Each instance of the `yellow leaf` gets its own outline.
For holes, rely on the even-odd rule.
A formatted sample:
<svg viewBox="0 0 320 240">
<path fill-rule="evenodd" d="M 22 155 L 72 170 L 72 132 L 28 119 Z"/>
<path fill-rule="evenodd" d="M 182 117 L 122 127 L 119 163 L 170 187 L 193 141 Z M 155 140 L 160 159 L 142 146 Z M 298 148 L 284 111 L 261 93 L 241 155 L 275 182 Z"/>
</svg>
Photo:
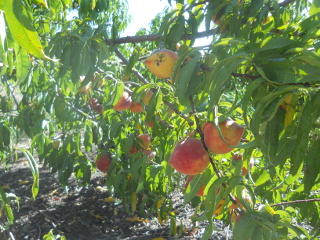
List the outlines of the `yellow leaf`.
<svg viewBox="0 0 320 240">
<path fill-rule="evenodd" d="M 223 209 L 223 205 L 225 201 L 225 199 L 221 199 L 223 200 L 220 200 L 215 210 L 214 215 L 218 216 L 219 215 L 221 214 Z"/>
<path fill-rule="evenodd" d="M 294 107 L 290 106 L 292 105 L 287 105 L 286 110 L 286 112 L 284 122 L 284 128 L 285 128 L 291 124 L 294 118 L 295 112 L 296 112 Z"/>
<path fill-rule="evenodd" d="M 104 202 L 112 202 L 116 201 L 116 198 L 111 197 L 107 197 L 109 198 L 104 199 Z"/>
<path fill-rule="evenodd" d="M 25 180 L 27 181 L 22 181 L 18 183 L 20 184 L 26 184 L 30 182 L 31 181 Z"/>
<path fill-rule="evenodd" d="M 11 188 L 7 185 L 3 186 L 0 187 L 3 189 L 9 189 Z"/>
<path fill-rule="evenodd" d="M 162 204 L 165 199 L 165 197 L 162 198 L 157 202 L 156 209 L 159 209 L 160 208 Z"/>
<path fill-rule="evenodd" d="M 91 215 L 95 217 L 95 218 L 102 219 L 103 221 L 104 218 L 97 214 L 98 215 L 96 215 L 92 213 Z"/>
<path fill-rule="evenodd" d="M 137 196 L 135 192 L 134 191 L 131 195 L 131 211 L 134 212 L 136 211 L 137 201 Z"/>
<path fill-rule="evenodd" d="M 146 222 L 147 224 L 148 220 L 141 218 L 140 218 L 136 215 L 130 218 L 125 219 L 130 222 Z"/>
</svg>

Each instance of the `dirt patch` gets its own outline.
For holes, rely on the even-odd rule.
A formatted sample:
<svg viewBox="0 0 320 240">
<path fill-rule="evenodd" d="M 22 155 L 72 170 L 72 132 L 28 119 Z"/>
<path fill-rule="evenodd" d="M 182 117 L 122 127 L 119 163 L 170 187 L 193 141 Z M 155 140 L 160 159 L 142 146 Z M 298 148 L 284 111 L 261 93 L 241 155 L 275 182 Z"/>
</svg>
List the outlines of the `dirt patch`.
<svg viewBox="0 0 320 240">
<path fill-rule="evenodd" d="M 27 162 L 21 157 L 17 162 L 10 164 L 10 169 L 6 170 L 2 168 L 0 170 L 0 185 L 9 187 L 6 191 L 15 193 L 20 199 L 20 208 L 14 207 L 15 217 L 15 223 L 8 231 L 0 233 L 0 239 L 12 239 L 12 235 L 16 240 L 25 239 L 40 239 L 52 229 L 55 234 L 59 234 L 65 236 L 67 240 L 84 240 L 88 239 L 92 240 L 109 239 L 152 239 L 156 238 L 175 239 L 200 239 L 206 226 L 205 222 L 197 223 L 192 223 L 190 220 L 195 211 L 190 206 L 182 207 L 183 196 L 178 192 L 172 196 L 175 203 L 174 208 L 177 216 L 178 222 L 182 221 L 184 228 L 181 230 L 182 234 L 178 237 L 169 236 L 170 228 L 169 223 L 160 225 L 155 217 L 150 219 L 136 219 L 136 221 L 132 221 L 134 216 L 129 214 L 125 211 L 125 207 L 120 200 L 112 199 L 105 185 L 105 175 L 100 172 L 94 173 L 90 183 L 87 187 L 83 187 L 78 184 L 74 178 L 70 178 L 70 182 L 67 193 L 59 183 L 55 175 L 51 173 L 49 169 L 44 167 L 39 167 L 40 177 L 40 191 L 35 201 L 31 201 L 31 185 L 33 180 L 32 175 Z M 219 222 L 215 223 L 217 228 L 213 235 L 210 239 L 231 239 L 229 229 L 225 227 Z M 9 234 L 11 231 L 11 238 Z"/>
</svg>

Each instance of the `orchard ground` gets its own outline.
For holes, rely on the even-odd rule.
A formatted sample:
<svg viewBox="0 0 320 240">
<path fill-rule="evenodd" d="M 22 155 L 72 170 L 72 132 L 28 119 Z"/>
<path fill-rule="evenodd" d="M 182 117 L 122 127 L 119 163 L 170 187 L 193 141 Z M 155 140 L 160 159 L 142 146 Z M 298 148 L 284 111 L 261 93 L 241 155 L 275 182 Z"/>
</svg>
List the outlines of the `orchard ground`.
<svg viewBox="0 0 320 240">
<path fill-rule="evenodd" d="M 162 225 L 158 222 L 156 212 L 153 218 L 144 219 L 138 217 L 134 213 L 130 214 L 126 212 L 125 207 L 119 199 L 111 197 L 105 185 L 106 175 L 99 171 L 93 173 L 90 184 L 84 188 L 76 182 L 75 178 L 70 178 L 68 192 L 65 192 L 63 188 L 58 181 L 56 175 L 52 174 L 48 168 L 44 167 L 39 162 L 40 182 L 40 188 L 39 193 L 35 201 L 31 201 L 31 187 L 33 180 L 31 172 L 27 161 L 21 155 L 18 160 L 11 163 L 10 168 L 6 171 L 2 165 L 0 169 L 0 182 L 1 186 L 7 186 L 5 191 L 15 193 L 20 199 L 20 208 L 14 205 L 15 222 L 7 232 L 0 232 L 0 239 L 9 239 L 9 230 L 16 240 L 25 239 L 43 239 L 43 236 L 52 230 L 54 234 L 59 234 L 66 237 L 67 240 L 83 240 L 88 239 L 92 240 L 105 239 L 152 239 L 156 238 L 173 239 L 200 239 L 206 226 L 206 222 L 192 222 L 191 218 L 195 214 L 195 210 L 190 205 L 182 206 L 183 202 L 183 195 L 180 190 L 170 196 L 174 202 L 174 210 L 177 217 L 177 224 L 183 223 L 182 235 L 178 236 L 169 236 L 170 228 L 169 221 Z M 231 230 L 218 221 L 216 223 L 216 230 L 210 239 L 232 239 Z M 91 160 L 94 161 L 93 155 Z"/>
</svg>

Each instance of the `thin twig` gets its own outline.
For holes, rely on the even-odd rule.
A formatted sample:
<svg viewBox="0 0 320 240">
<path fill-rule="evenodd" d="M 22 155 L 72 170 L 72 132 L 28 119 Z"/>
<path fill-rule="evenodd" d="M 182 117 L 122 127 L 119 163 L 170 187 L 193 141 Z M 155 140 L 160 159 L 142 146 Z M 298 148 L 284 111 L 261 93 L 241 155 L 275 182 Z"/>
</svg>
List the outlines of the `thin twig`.
<svg viewBox="0 0 320 240">
<path fill-rule="evenodd" d="M 320 199 L 307 199 L 303 200 L 297 200 L 286 202 L 282 202 L 269 205 L 271 207 L 280 206 L 294 204 L 299 203 L 314 202 L 320 202 Z"/>
<path fill-rule="evenodd" d="M 156 116 L 158 122 L 162 124 L 168 128 L 169 129 L 174 129 L 174 126 L 170 124 L 164 120 L 163 121 L 160 117 Z"/>
<path fill-rule="evenodd" d="M 149 84 L 149 81 L 142 76 L 139 72 L 133 69 L 132 72 L 137 76 L 139 80 L 145 84 Z M 128 64 L 128 61 L 122 53 L 118 48 L 115 48 L 115 52 L 120 59 L 126 64 Z"/>
<path fill-rule="evenodd" d="M 189 126 L 192 126 L 194 124 L 193 120 L 188 117 L 187 115 L 183 114 L 171 103 L 165 100 L 162 101 L 178 115 L 187 121 Z"/>
</svg>

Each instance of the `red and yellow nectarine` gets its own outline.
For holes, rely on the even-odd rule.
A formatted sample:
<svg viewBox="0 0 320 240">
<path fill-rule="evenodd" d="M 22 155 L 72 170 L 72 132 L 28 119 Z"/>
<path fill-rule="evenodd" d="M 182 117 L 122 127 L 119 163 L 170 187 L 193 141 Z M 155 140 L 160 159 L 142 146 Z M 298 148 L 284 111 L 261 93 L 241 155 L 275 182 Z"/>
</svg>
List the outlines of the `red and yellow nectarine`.
<svg viewBox="0 0 320 240">
<path fill-rule="evenodd" d="M 144 100 L 144 104 L 147 105 L 149 104 L 151 98 L 154 93 L 152 90 L 148 89 L 145 96 Z"/>
<path fill-rule="evenodd" d="M 91 102 L 89 104 L 91 108 L 100 114 L 102 114 L 104 110 L 102 105 L 100 104 L 96 98 L 92 98 Z"/>
<path fill-rule="evenodd" d="M 139 103 L 135 103 L 137 102 L 132 101 L 132 103 L 130 107 L 129 106 L 129 110 L 135 113 L 139 113 L 143 111 L 143 108 L 141 104 Z"/>
<path fill-rule="evenodd" d="M 124 111 L 130 108 L 131 104 L 132 104 L 132 100 L 131 97 L 128 92 L 124 91 L 120 99 L 113 108 L 115 109 L 113 110 L 120 111 Z"/>
<path fill-rule="evenodd" d="M 171 156 L 169 160 L 169 165 L 173 167 L 177 171 L 183 174 L 190 175 L 196 175 L 202 172 L 208 167 L 209 163 L 209 157 L 208 153 L 204 148 L 201 141 L 198 139 L 193 138 L 189 138 L 181 142 L 179 142 L 173 151 Z"/>
<path fill-rule="evenodd" d="M 177 54 L 174 52 L 170 50 L 166 49 L 161 49 L 154 52 L 146 59 L 145 64 L 150 71 L 155 75 L 159 77 L 164 79 L 169 78 L 172 76 L 174 70 L 174 66 L 179 58 Z"/>
<path fill-rule="evenodd" d="M 238 124 L 233 120 L 231 118 L 227 118 L 227 119 L 220 123 L 219 122 L 219 127 L 223 137 L 225 141 L 221 138 L 218 130 L 214 125 L 209 122 L 206 122 L 203 126 L 202 131 L 204 136 L 204 140 L 206 145 L 210 151 L 216 154 L 224 154 L 229 152 L 233 150 L 235 148 L 231 146 L 233 146 L 238 145 L 244 133 L 244 127 Z"/>
<path fill-rule="evenodd" d="M 110 154 L 106 153 L 98 157 L 97 161 L 95 163 L 96 166 L 99 170 L 103 172 L 107 172 L 110 165 L 112 161 Z"/>
</svg>

